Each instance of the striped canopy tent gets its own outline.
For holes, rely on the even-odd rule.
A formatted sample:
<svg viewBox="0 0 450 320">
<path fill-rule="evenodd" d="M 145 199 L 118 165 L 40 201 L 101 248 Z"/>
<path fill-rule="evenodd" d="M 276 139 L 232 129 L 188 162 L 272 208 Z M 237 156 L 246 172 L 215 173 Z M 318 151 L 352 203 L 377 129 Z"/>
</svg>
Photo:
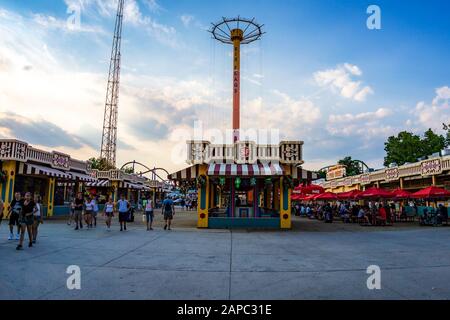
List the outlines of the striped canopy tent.
<svg viewBox="0 0 450 320">
<path fill-rule="evenodd" d="M 270 164 L 266 163 L 264 164 L 260 163 L 258 164 L 210 164 L 208 168 L 208 176 L 283 176 L 283 170 L 279 164 Z"/>
<path fill-rule="evenodd" d="M 194 165 L 194 166 L 189 167 L 169 175 L 167 179 L 177 181 L 188 180 L 194 180 L 197 178 L 198 174 L 198 165 Z"/>
<path fill-rule="evenodd" d="M 99 180 L 92 182 L 88 182 L 86 185 L 86 186 L 91 187 L 110 187 L 111 185 L 110 181 L 108 180 Z"/>
<path fill-rule="evenodd" d="M 18 174 L 25 175 L 41 175 L 58 178 L 65 179 L 70 179 L 73 177 L 68 173 L 66 173 L 62 171 L 47 167 L 39 165 L 28 163 L 20 163 L 19 166 Z"/>
<path fill-rule="evenodd" d="M 125 182 L 120 182 L 119 187 L 119 188 L 123 188 L 135 190 L 142 190 L 144 189 L 144 185 L 139 184 L 130 182 L 123 181 Z"/>
<path fill-rule="evenodd" d="M 97 179 L 89 175 L 81 173 L 75 172 L 69 172 L 69 173 L 71 176 L 72 180 L 78 180 L 84 182 L 93 182 L 97 181 Z"/>
</svg>

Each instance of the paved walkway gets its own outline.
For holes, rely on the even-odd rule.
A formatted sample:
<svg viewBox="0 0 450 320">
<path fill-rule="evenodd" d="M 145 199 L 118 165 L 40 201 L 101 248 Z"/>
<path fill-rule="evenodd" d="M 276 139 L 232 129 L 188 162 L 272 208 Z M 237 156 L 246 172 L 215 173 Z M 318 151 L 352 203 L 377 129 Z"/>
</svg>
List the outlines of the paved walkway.
<svg viewBox="0 0 450 320">
<path fill-rule="evenodd" d="M 184 225 L 170 232 L 161 230 L 159 221 L 158 229 L 152 232 L 145 232 L 140 221 L 131 226 L 127 232 L 121 233 L 116 229 L 108 233 L 102 225 L 92 230 L 75 231 L 62 222 L 48 222 L 41 227 L 41 235 L 37 245 L 19 252 L 15 250 L 16 241 L 7 241 L 7 227 L 4 221 L 0 227 L 0 299 L 444 299 L 450 298 L 450 228 L 365 228 L 357 226 L 347 227 L 340 223 L 327 226 L 319 222 L 301 219 L 296 222 L 296 231 L 238 231 L 198 230 Z M 70 291 L 66 287 L 66 268 L 70 265 L 78 265 L 81 269 L 81 290 Z M 368 290 L 366 268 L 370 265 L 378 265 L 381 269 L 381 290 Z M 191 214 L 183 214 L 193 220 Z"/>
</svg>

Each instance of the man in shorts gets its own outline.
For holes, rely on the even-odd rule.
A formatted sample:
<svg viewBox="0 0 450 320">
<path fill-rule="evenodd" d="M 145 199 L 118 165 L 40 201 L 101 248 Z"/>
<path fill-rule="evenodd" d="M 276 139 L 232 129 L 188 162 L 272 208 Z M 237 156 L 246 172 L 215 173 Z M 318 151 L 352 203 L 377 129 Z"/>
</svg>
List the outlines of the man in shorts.
<svg viewBox="0 0 450 320">
<path fill-rule="evenodd" d="M 167 198 L 163 201 L 162 208 L 162 215 L 163 213 L 165 223 L 164 230 L 171 230 L 171 225 L 173 218 L 173 217 L 175 214 L 174 203 L 172 199 L 168 198 Z"/>
<path fill-rule="evenodd" d="M 122 194 L 120 199 L 117 203 L 118 211 L 119 211 L 119 215 L 120 231 L 127 230 L 126 224 L 128 219 L 129 213 L 131 207 L 130 203 L 126 200 L 124 195 Z"/>
<path fill-rule="evenodd" d="M 9 240 L 14 240 L 14 237 L 13 232 L 14 226 L 17 226 L 17 233 L 15 239 L 15 240 L 19 240 L 20 238 L 20 232 L 21 228 L 20 227 L 19 218 L 22 212 L 23 203 L 20 191 L 15 193 L 15 197 L 13 200 L 10 205 L 9 214 L 9 221 L 10 235 L 8 239 Z"/>
</svg>

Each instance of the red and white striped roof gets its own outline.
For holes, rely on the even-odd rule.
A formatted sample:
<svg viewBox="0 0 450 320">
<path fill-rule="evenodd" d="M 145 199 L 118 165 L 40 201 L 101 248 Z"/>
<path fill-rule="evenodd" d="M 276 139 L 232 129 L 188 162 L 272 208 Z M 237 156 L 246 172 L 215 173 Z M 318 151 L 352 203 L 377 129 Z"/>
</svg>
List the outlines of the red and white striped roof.
<svg viewBox="0 0 450 320">
<path fill-rule="evenodd" d="M 276 163 L 269 164 L 265 163 L 263 164 L 210 164 L 208 168 L 208 176 L 279 176 L 283 175 L 283 171 L 280 165 Z"/>
</svg>

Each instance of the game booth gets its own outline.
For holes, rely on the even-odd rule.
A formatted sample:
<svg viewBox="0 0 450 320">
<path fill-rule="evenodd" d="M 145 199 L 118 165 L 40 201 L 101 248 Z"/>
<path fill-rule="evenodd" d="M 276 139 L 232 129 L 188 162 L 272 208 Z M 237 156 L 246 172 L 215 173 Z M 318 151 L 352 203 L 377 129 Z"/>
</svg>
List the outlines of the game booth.
<svg viewBox="0 0 450 320">
<path fill-rule="evenodd" d="M 306 182 L 307 177 L 312 175 L 299 166 L 303 163 L 301 159 L 302 141 L 290 141 L 282 142 L 278 145 L 257 145 L 253 142 L 246 142 L 240 141 L 230 145 L 214 145 L 204 141 L 188 141 L 188 161 L 193 166 L 172 174 L 167 177 L 178 185 L 187 184 L 196 185 L 198 197 L 198 228 L 276 228 L 287 229 L 291 228 L 291 195 L 293 186 L 301 181 Z"/>
</svg>

